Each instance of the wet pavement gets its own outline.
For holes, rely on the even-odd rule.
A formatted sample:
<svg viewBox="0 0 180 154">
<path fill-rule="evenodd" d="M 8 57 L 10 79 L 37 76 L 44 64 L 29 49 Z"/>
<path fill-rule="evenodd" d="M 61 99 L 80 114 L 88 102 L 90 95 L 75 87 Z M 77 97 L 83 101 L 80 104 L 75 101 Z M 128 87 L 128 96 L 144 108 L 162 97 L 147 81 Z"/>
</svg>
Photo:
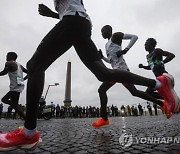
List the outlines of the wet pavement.
<svg viewBox="0 0 180 154">
<path fill-rule="evenodd" d="M 172 116 L 168 121 L 163 115 L 155 116 L 127 117 L 116 117 L 110 118 L 110 125 L 99 129 L 96 129 L 91 126 L 91 123 L 98 118 L 67 119 L 60 119 L 42 120 L 38 120 L 37 127 L 41 134 L 42 141 L 36 149 L 32 151 L 27 151 L 20 149 L 18 149 L 6 152 L 0 152 L 5 154 L 26 154 L 24 153 L 33 154 L 71 154 L 69 153 L 78 154 L 84 154 L 89 153 L 96 154 L 103 154 L 107 153 L 120 154 L 120 153 L 127 154 L 141 154 L 139 153 L 148 154 L 180 154 L 180 114 Z M 11 131 L 23 125 L 23 120 L 14 120 L 0 119 L 0 131 L 4 132 Z"/>
</svg>

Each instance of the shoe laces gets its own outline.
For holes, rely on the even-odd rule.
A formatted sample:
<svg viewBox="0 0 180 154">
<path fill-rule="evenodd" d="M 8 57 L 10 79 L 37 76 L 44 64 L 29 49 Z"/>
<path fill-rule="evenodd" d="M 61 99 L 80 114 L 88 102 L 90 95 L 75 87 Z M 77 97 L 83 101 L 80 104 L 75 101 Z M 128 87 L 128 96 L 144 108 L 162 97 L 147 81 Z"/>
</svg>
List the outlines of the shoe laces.
<svg viewBox="0 0 180 154">
<path fill-rule="evenodd" d="M 103 118 L 100 118 L 97 122 L 97 123 L 101 123 L 105 122 Z"/>
<path fill-rule="evenodd" d="M 7 137 L 15 137 L 21 133 L 22 129 L 20 128 L 18 128 L 18 129 L 12 132 L 7 133 Z"/>
</svg>

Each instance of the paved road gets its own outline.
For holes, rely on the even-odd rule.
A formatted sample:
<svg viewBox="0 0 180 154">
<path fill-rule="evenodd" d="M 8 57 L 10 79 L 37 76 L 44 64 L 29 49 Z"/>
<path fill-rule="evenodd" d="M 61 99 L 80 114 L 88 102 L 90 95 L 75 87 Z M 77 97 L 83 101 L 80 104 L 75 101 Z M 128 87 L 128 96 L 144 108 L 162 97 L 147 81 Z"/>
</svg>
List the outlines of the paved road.
<svg viewBox="0 0 180 154">
<path fill-rule="evenodd" d="M 53 119 L 48 121 L 42 120 L 38 120 L 38 129 L 41 133 L 42 143 L 33 151 L 25 151 L 20 149 L 7 152 L 0 152 L 0 153 L 5 154 L 22 154 L 26 153 L 31 154 L 67 154 L 71 153 L 76 154 L 83 154 L 90 153 L 99 154 L 112 153 L 117 154 L 121 153 L 126 154 L 141 154 L 139 153 L 148 154 L 148 153 L 155 154 L 180 154 L 180 114 L 175 115 L 168 120 L 162 115 L 160 116 L 153 116 L 131 117 L 120 117 L 110 118 L 111 124 L 110 126 L 99 129 L 93 129 L 90 124 L 97 118 L 79 119 Z M 15 128 L 22 125 L 24 121 L 18 120 L 12 120 L 0 119 L 0 131 L 4 132 L 13 130 Z"/>
</svg>

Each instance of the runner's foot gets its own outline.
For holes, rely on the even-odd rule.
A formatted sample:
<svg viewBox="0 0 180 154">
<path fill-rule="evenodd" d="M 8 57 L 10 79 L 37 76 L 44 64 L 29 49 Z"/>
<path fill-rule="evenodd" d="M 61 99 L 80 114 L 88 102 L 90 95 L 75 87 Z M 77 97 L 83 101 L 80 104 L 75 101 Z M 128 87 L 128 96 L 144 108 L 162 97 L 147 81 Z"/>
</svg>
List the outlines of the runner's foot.
<svg viewBox="0 0 180 154">
<path fill-rule="evenodd" d="M 30 136 L 27 137 L 24 132 L 22 128 L 18 128 L 18 129 L 12 132 L 6 133 L 1 133 L 0 136 L 0 151 L 6 151 L 18 148 L 27 149 L 34 149 L 40 141 L 40 135 L 38 131 L 36 131 L 34 135 Z"/>
<path fill-rule="evenodd" d="M 102 118 L 101 118 L 96 121 L 92 123 L 92 126 L 96 128 L 99 128 L 106 125 L 109 125 L 110 121 L 109 120 L 105 120 Z"/>
</svg>

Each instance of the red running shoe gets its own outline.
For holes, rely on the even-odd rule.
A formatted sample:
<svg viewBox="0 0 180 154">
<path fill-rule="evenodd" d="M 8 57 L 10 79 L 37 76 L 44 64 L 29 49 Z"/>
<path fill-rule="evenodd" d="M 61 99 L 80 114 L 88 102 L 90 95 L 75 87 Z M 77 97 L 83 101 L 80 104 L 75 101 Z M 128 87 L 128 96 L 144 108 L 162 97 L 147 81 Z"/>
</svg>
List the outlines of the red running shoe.
<svg viewBox="0 0 180 154">
<path fill-rule="evenodd" d="M 178 96 L 178 100 L 175 106 L 174 112 L 176 113 L 177 111 L 177 113 L 180 112 L 180 98 Z"/>
<path fill-rule="evenodd" d="M 174 89 L 172 89 L 172 93 L 174 98 L 175 98 L 175 107 L 173 112 L 175 113 L 180 111 L 180 99 Z M 169 84 L 173 86 L 174 88 L 174 80 L 173 76 L 168 73 L 164 73 L 163 75 L 165 75 L 168 79 Z"/>
<path fill-rule="evenodd" d="M 99 128 L 106 125 L 109 125 L 110 121 L 109 120 L 105 120 L 102 118 L 101 118 L 96 121 L 92 123 L 92 126 L 96 128 Z"/>
<path fill-rule="evenodd" d="M 38 131 L 36 131 L 34 135 L 29 137 L 26 136 L 22 128 L 20 128 L 12 132 L 1 134 L 0 135 L 0 151 L 6 151 L 18 148 L 27 149 L 34 149 L 36 147 L 40 140 L 40 136 Z"/>
<path fill-rule="evenodd" d="M 172 88 L 171 91 L 171 92 L 174 98 L 175 102 L 174 110 L 173 111 L 174 113 L 179 112 L 180 104 L 180 100 L 177 94 L 174 89 L 174 77 L 168 73 L 164 73 L 163 75 L 166 76 L 167 80 L 168 79 L 169 86 L 170 84 Z"/>
<path fill-rule="evenodd" d="M 168 120 L 172 115 L 172 112 L 169 111 L 167 107 L 167 104 L 165 100 L 163 100 L 163 106 L 161 108 L 162 112 L 163 110 Z"/>
<path fill-rule="evenodd" d="M 176 94 L 173 88 L 173 84 L 172 86 L 170 78 L 166 76 L 164 74 L 161 76 L 157 77 L 157 78 L 161 83 L 161 87 L 157 89 L 159 95 L 166 101 L 166 105 L 168 110 L 168 112 L 174 112 L 176 102 L 176 98 L 175 96 Z"/>
</svg>

